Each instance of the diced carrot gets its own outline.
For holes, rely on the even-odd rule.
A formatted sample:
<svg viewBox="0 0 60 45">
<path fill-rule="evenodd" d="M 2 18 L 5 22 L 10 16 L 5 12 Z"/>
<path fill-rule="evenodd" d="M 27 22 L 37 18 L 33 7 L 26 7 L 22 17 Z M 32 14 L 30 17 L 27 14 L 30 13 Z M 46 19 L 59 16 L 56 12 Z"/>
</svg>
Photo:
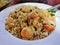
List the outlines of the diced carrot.
<svg viewBox="0 0 60 45">
<path fill-rule="evenodd" d="M 34 23 L 34 27 L 38 28 L 39 27 L 39 23 L 37 22 L 38 23 Z"/>
<path fill-rule="evenodd" d="M 21 36 L 25 38 L 26 37 L 27 29 L 23 29 L 21 32 Z"/>
<path fill-rule="evenodd" d="M 49 31 L 50 31 L 54 30 L 54 26 L 52 26 L 44 25 L 44 28 Z"/>
<path fill-rule="evenodd" d="M 38 18 L 38 15 L 34 15 L 33 18 Z"/>
<path fill-rule="evenodd" d="M 28 22 L 29 26 L 30 26 L 33 24 L 29 23 Z"/>
<path fill-rule="evenodd" d="M 37 23 L 36 22 L 35 27 L 38 27 L 40 25 Z"/>
</svg>

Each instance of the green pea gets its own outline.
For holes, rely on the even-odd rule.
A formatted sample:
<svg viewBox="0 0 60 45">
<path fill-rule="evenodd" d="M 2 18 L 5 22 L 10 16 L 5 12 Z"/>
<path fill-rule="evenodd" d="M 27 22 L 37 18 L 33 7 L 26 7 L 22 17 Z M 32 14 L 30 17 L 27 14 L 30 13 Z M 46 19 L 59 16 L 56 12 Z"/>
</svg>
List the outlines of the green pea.
<svg viewBox="0 0 60 45">
<path fill-rule="evenodd" d="M 52 9 L 53 10 L 48 10 L 48 12 L 56 13 L 56 10 Z"/>
</svg>

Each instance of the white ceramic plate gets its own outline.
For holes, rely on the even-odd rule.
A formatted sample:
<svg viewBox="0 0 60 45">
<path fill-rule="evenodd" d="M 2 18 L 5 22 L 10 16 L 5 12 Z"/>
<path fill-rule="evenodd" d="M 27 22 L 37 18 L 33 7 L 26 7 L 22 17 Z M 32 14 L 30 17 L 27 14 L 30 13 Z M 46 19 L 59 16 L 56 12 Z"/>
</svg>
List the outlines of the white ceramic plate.
<svg viewBox="0 0 60 45">
<path fill-rule="evenodd" d="M 5 20 L 7 16 L 8 16 L 10 11 L 11 11 L 17 7 L 23 5 L 28 5 L 37 6 L 44 9 L 49 9 L 47 8 L 53 7 L 45 4 L 37 3 L 21 3 L 23 4 L 18 4 L 7 8 L 0 12 L 0 45 L 59 45 L 60 43 L 60 19 L 58 15 L 57 17 L 58 14 L 59 15 L 60 14 L 60 10 L 59 12 L 58 10 L 56 14 L 57 18 L 56 16 L 56 28 L 49 36 L 45 38 L 40 40 L 36 40 L 30 41 L 20 39 L 13 36 L 7 31 L 5 29 Z"/>
</svg>

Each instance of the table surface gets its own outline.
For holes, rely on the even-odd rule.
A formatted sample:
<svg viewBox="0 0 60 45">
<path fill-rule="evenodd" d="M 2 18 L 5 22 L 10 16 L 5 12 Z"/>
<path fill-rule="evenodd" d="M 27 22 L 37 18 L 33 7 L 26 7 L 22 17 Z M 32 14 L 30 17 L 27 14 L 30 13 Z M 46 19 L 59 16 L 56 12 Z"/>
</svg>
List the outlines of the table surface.
<svg viewBox="0 0 60 45">
<path fill-rule="evenodd" d="M 0 7 L 0 11 L 1 11 L 6 8 L 12 5 L 14 5 L 20 3 L 30 2 L 34 2 L 43 3 L 51 5 L 56 5 L 54 2 L 54 0 L 50 1 L 51 0 L 12 0 L 10 3 L 1 8 Z M 60 3 L 60 0 L 56 0 L 59 1 Z M 58 2 L 57 4 L 59 4 Z M 53 1 L 53 2 L 52 3 L 52 1 Z"/>
</svg>

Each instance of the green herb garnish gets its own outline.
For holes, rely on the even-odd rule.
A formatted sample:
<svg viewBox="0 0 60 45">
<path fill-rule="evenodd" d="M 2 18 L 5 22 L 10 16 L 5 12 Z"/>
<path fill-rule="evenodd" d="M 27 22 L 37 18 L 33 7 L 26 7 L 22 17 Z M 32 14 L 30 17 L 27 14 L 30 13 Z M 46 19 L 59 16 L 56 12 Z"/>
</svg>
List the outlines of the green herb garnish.
<svg viewBox="0 0 60 45">
<path fill-rule="evenodd" d="M 53 10 L 48 10 L 48 12 L 56 13 L 56 10 L 52 9 Z"/>
<path fill-rule="evenodd" d="M 47 11 L 51 13 L 51 16 L 55 16 L 56 10 L 52 9 L 52 10 L 47 9 L 49 10 Z"/>
<path fill-rule="evenodd" d="M 55 14 L 51 13 L 51 16 L 55 16 Z"/>
</svg>

